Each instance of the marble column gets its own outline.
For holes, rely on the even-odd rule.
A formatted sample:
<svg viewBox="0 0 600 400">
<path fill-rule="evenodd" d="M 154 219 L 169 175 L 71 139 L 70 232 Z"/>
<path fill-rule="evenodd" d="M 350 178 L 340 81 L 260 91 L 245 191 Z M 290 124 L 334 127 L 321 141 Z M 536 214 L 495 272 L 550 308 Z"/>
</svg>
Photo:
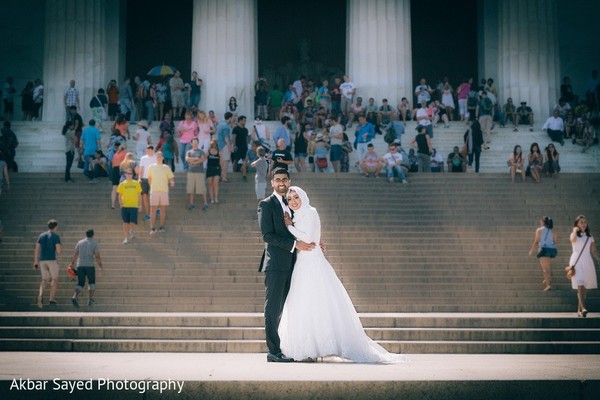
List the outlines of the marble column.
<svg viewBox="0 0 600 400">
<path fill-rule="evenodd" d="M 557 28 L 558 22 L 556 0 L 502 0 L 497 3 L 498 35 L 498 78 L 496 82 L 502 101 L 511 96 L 517 107 L 521 101 L 526 101 L 534 112 L 536 126 L 545 121 L 558 99 L 560 86 L 559 53 Z M 491 0 L 492 5 L 496 0 Z"/>
<path fill-rule="evenodd" d="M 374 97 L 380 106 L 382 98 L 387 98 L 394 107 L 398 104 L 403 96 L 412 99 L 412 56 L 410 0 L 347 0 L 347 25 L 346 68 L 351 80 L 357 86 L 357 94 L 363 97 L 365 105 L 369 97 Z"/>
<path fill-rule="evenodd" d="M 123 65 L 124 48 L 113 40 L 121 35 L 115 33 L 122 25 L 119 18 L 119 13 L 121 2 L 117 0 L 47 0 L 46 5 L 44 55 L 43 77 L 45 92 L 43 119 L 47 121 L 65 121 L 63 96 L 70 80 L 74 79 L 80 95 L 80 113 L 86 123 L 91 117 L 89 102 L 99 88 L 106 88 L 109 78 L 119 78 L 114 76 L 107 77 L 108 61 L 111 61 L 110 71 L 112 75 L 122 69 Z"/>
<path fill-rule="evenodd" d="M 214 110 L 219 119 L 223 118 L 230 97 L 236 97 L 239 108 L 236 114 L 254 118 L 254 85 L 257 78 L 257 21 L 256 0 L 194 0 L 193 11 L 192 58 L 191 71 L 197 71 L 203 82 L 202 94 L 200 108 L 206 110 Z"/>
</svg>

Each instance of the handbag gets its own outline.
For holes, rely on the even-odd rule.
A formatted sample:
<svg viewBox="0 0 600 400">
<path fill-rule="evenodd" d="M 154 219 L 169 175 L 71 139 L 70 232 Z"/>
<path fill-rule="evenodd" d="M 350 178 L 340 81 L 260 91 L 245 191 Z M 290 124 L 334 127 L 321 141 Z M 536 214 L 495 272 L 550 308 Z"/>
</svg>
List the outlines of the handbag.
<svg viewBox="0 0 600 400">
<path fill-rule="evenodd" d="M 538 246 L 538 251 L 536 255 L 538 259 L 539 258 L 541 257 L 544 250 L 544 249 L 541 245 L 539 248 Z M 549 229 L 548 228 L 544 239 L 544 241 L 545 241 L 548 235 L 549 231 Z"/>
<path fill-rule="evenodd" d="M 97 95 L 96 94 L 95 98 L 100 106 L 96 108 L 100 108 L 101 110 L 101 117 L 102 121 L 104 121 L 108 118 L 106 110 Z"/>
<path fill-rule="evenodd" d="M 586 241 L 583 247 L 574 264 L 572 265 L 568 265 L 565 269 L 567 279 L 572 279 L 575 275 L 576 274 L 575 267 L 581 256 L 583 251 L 585 248 L 589 239 L 589 236 L 587 236 Z"/>
<path fill-rule="evenodd" d="M 347 140 L 342 143 L 342 149 L 345 153 L 349 154 L 353 152 L 352 144 L 348 141 Z"/>
<path fill-rule="evenodd" d="M 317 157 L 316 159 L 316 163 L 318 168 L 323 169 L 327 168 L 328 162 L 327 158 L 323 157 Z"/>
<path fill-rule="evenodd" d="M 77 270 L 72 267 L 72 264 L 69 264 L 66 269 L 67 274 L 71 279 L 73 281 L 77 275 Z"/>
<path fill-rule="evenodd" d="M 77 167 L 80 169 L 84 169 L 84 162 L 81 158 L 78 160 Z"/>
</svg>

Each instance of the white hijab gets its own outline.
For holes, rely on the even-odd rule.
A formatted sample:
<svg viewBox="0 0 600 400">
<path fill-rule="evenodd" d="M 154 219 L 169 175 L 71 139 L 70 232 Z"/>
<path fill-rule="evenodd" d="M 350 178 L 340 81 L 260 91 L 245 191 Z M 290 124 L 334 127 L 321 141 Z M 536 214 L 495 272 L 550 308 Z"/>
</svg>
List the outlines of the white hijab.
<svg viewBox="0 0 600 400">
<path fill-rule="evenodd" d="M 303 217 L 308 211 L 308 210 L 312 208 L 310 205 L 309 199 L 305 191 L 299 187 L 295 186 L 289 186 L 288 193 L 292 191 L 296 193 L 300 198 L 301 202 L 301 206 L 298 210 L 294 210 L 294 221 L 298 221 L 298 219 Z"/>
</svg>

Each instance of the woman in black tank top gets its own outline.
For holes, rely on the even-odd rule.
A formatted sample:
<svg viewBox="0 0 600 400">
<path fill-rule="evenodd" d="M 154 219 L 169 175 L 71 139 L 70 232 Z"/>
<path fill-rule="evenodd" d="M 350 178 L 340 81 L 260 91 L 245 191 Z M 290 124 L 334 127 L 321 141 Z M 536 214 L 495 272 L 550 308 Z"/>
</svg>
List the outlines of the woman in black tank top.
<svg viewBox="0 0 600 400">
<path fill-rule="evenodd" d="M 418 172 L 431 172 L 430 165 L 431 143 L 429 136 L 426 133 L 426 127 L 419 125 L 417 128 L 418 133 L 415 137 L 411 143 L 413 146 L 416 142 L 417 147 L 418 167 Z"/>
</svg>

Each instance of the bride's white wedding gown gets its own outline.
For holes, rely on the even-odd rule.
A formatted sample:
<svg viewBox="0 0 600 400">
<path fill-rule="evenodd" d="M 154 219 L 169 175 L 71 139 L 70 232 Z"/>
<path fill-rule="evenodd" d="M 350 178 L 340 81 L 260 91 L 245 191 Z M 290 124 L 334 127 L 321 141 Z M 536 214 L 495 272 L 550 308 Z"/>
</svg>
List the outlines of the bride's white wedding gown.
<svg viewBox="0 0 600 400">
<path fill-rule="evenodd" d="M 367 336 L 348 294 L 318 245 L 313 251 L 299 251 L 292 275 L 291 286 L 284 308 L 279 328 L 279 333 L 281 340 L 281 348 L 284 354 L 299 361 L 309 358 L 336 356 L 358 362 L 396 362 L 407 361 L 406 356 L 390 353 Z M 302 206 L 294 215 L 294 226 L 287 227 L 299 241 L 320 243 L 321 230 L 319 217 L 315 208 L 309 206 L 307 194 L 301 193 Z"/>
</svg>

